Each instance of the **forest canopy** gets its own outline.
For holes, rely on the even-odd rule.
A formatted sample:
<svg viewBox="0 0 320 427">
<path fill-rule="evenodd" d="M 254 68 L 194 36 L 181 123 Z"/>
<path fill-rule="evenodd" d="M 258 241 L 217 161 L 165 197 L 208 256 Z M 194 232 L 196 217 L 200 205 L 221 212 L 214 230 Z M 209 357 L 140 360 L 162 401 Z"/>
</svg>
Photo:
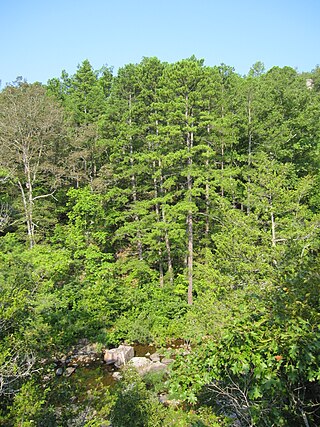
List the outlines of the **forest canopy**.
<svg viewBox="0 0 320 427">
<path fill-rule="evenodd" d="M 320 224 L 320 67 L 303 74 L 289 67 L 274 67 L 266 71 L 259 61 L 243 77 L 226 64 L 211 67 L 194 57 L 167 64 L 154 57 L 121 67 L 115 75 L 108 65 L 96 71 L 86 59 L 71 76 L 65 71 L 45 84 L 17 80 L 0 91 L 0 319 L 0 425 L 13 426 L 102 426 L 112 422 L 112 426 L 201 426 L 316 426 L 320 424 L 319 238 Z M 160 405 L 142 380 L 129 375 L 114 395 L 104 392 L 99 402 L 92 398 L 90 409 L 81 413 L 82 424 L 66 409 L 57 410 L 56 396 L 66 392 L 44 381 L 45 371 L 43 360 L 52 360 L 83 338 L 107 347 L 124 342 L 155 343 L 162 346 L 177 338 L 191 345 L 191 353 L 177 356 L 166 383 L 167 391 L 183 405 L 175 415 L 180 424 L 172 424 L 172 412 Z M 136 382 L 139 410 L 127 424 L 121 424 L 126 409 L 125 381 Z"/>
</svg>

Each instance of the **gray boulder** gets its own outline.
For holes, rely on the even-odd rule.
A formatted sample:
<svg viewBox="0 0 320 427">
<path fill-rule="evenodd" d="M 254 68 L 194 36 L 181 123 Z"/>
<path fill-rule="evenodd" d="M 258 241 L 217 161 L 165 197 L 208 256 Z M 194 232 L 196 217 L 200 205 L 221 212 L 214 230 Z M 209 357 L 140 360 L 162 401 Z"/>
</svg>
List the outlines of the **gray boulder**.
<svg viewBox="0 0 320 427">
<path fill-rule="evenodd" d="M 55 372 L 57 376 L 61 376 L 63 373 L 63 369 L 64 368 L 61 367 L 57 368 Z"/>
<path fill-rule="evenodd" d="M 138 373 L 142 375 L 148 372 L 151 365 L 154 363 L 147 358 L 145 357 L 133 357 L 130 361 L 128 365 L 134 367 L 138 372 Z"/>
<path fill-rule="evenodd" d="M 162 361 L 163 364 L 168 365 L 173 363 L 174 361 L 174 359 L 167 358 L 163 358 Z"/>
<path fill-rule="evenodd" d="M 158 353 L 154 353 L 149 356 L 149 357 L 152 362 L 160 362 L 160 355 Z"/>
<path fill-rule="evenodd" d="M 112 373 L 112 377 L 117 381 L 121 380 L 122 378 L 122 376 L 120 372 L 117 371 Z"/>
<path fill-rule="evenodd" d="M 127 364 L 134 356 L 134 351 L 133 347 L 129 346 L 121 345 L 117 348 L 109 349 L 110 350 L 105 350 L 104 357 L 104 361 L 108 364 L 115 364 L 116 367 L 120 367 Z"/>
<path fill-rule="evenodd" d="M 157 362 L 153 362 L 148 368 L 148 373 L 153 372 L 166 371 L 168 370 L 168 366 L 166 364 L 159 362 L 161 361 L 155 361 Z"/>
<path fill-rule="evenodd" d="M 69 368 L 68 366 L 64 372 L 64 376 L 68 377 L 72 375 L 76 370 L 76 367 L 70 366 Z"/>
</svg>

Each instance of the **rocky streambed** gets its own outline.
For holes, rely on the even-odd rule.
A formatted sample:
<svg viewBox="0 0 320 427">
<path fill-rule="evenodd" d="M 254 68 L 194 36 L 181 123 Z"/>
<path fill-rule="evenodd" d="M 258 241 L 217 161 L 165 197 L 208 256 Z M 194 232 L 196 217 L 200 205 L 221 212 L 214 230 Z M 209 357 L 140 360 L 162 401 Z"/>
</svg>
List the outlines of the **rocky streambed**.
<svg viewBox="0 0 320 427">
<path fill-rule="evenodd" d="M 109 385 L 121 378 L 121 369 L 125 366 L 132 366 L 142 375 L 152 372 L 163 371 L 167 371 L 169 366 L 174 362 L 175 355 L 179 352 L 187 353 L 189 350 L 187 345 L 181 341 L 176 341 L 167 347 L 158 349 L 152 345 L 143 345 L 139 344 L 131 345 L 122 344 L 117 347 L 109 349 L 101 347 L 101 345 L 87 342 L 84 338 L 66 354 L 55 359 L 55 377 L 61 376 L 68 377 L 77 374 L 77 371 L 81 369 L 82 375 L 89 371 L 99 370 L 99 374 L 104 384 Z"/>
<path fill-rule="evenodd" d="M 176 341 L 165 347 L 158 348 L 153 345 L 145 345 L 137 344 L 131 345 L 123 344 L 113 348 L 105 348 L 100 344 L 90 343 L 87 339 L 82 339 L 65 354 L 59 354 L 54 360 L 42 359 L 42 386 L 44 390 L 50 390 L 49 398 L 50 414 L 58 420 L 60 425 L 79 425 L 78 419 L 86 419 L 87 414 L 94 417 L 102 399 L 108 407 L 109 396 L 118 389 L 113 387 L 123 374 L 124 367 L 132 366 L 143 376 L 149 373 L 160 373 L 151 378 L 146 376 L 146 386 L 150 387 L 153 381 L 160 381 L 163 387 L 157 389 L 158 400 L 165 406 L 178 405 L 177 401 L 171 400 L 167 393 L 165 383 L 168 371 L 172 365 L 177 354 L 186 354 L 190 351 L 183 341 Z M 68 424 L 64 423 L 68 420 Z"/>
</svg>

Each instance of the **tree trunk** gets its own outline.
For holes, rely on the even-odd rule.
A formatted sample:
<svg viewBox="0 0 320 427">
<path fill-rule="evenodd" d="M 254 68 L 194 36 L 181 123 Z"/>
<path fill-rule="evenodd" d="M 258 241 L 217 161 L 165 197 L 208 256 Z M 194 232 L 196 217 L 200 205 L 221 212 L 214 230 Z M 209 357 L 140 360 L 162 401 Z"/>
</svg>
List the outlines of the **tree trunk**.
<svg viewBox="0 0 320 427">
<path fill-rule="evenodd" d="M 249 93 L 248 100 L 248 169 L 249 169 L 251 165 L 252 147 L 252 133 L 251 124 L 252 120 L 251 113 L 251 96 Z M 250 212 L 250 192 L 249 185 L 247 187 L 247 214 L 251 213 Z M 249 172 L 248 180 L 248 184 L 251 184 L 250 183 L 250 174 Z"/>
<path fill-rule="evenodd" d="M 139 228 L 139 216 L 136 214 L 134 214 L 134 220 L 137 224 L 137 240 L 138 254 L 139 260 L 143 260 L 143 253 L 142 249 L 141 236 Z M 134 206 L 136 206 L 137 199 L 136 182 L 135 174 L 133 173 L 131 177 L 132 187 L 132 197 Z M 133 170 L 133 147 L 131 143 L 130 145 L 130 161 L 131 167 Z"/>
<path fill-rule="evenodd" d="M 26 180 L 26 184 L 27 194 L 21 181 L 17 181 L 21 192 L 24 208 L 27 227 L 27 231 L 29 243 L 31 249 L 35 244 L 35 232 L 33 220 L 33 178 L 31 174 L 31 170 L 29 161 L 29 157 L 28 142 L 23 146 L 23 150 L 22 157 L 23 155 L 24 172 Z M 36 174 L 38 168 L 35 168 L 34 175 Z"/>
<path fill-rule="evenodd" d="M 139 227 L 139 218 L 137 214 L 134 215 L 134 220 L 137 224 L 137 245 L 139 261 L 143 259 L 143 253 L 142 248 L 141 237 Z M 134 206 L 136 206 L 137 198 L 136 182 L 136 178 L 134 173 L 133 172 L 131 176 L 132 190 L 132 197 Z M 129 138 L 130 142 L 130 161 L 131 169 L 133 170 L 134 161 L 133 158 L 133 145 L 132 138 L 131 134 Z M 130 128 L 132 124 L 131 113 L 131 106 L 132 100 L 130 94 L 129 99 L 129 114 L 130 112 L 129 121 L 129 126 Z"/>
<path fill-rule="evenodd" d="M 168 261 L 167 259 L 168 269 L 169 278 L 171 285 L 173 282 L 173 265 L 171 253 L 171 248 L 168 231 L 167 227 L 165 227 L 164 233 L 165 243 L 167 254 Z M 165 189 L 164 191 L 163 186 L 162 163 L 160 158 L 158 161 L 158 163 L 160 171 L 160 192 L 161 194 L 165 194 Z M 166 219 L 164 206 L 161 206 L 161 215 L 163 223 L 166 224 Z"/>
<path fill-rule="evenodd" d="M 173 266 L 171 252 L 171 248 L 168 231 L 166 227 L 165 230 L 165 242 L 167 253 L 168 261 L 168 270 L 169 278 L 171 285 L 173 282 Z M 162 220 L 165 225 L 166 223 L 165 211 L 163 207 L 162 206 L 161 213 L 162 211 Z"/>
<path fill-rule="evenodd" d="M 34 248 L 35 242 L 34 228 L 33 219 L 33 210 L 32 191 L 28 190 L 28 194 L 26 195 L 25 191 L 21 182 L 19 180 L 18 183 L 20 190 L 22 198 L 24 209 L 25 219 L 27 227 L 27 232 L 29 243 L 30 249 Z"/>
<path fill-rule="evenodd" d="M 187 221 L 188 231 L 188 304 L 192 306 L 193 300 L 193 221 L 192 212 L 191 209 L 188 213 Z"/>
<path fill-rule="evenodd" d="M 192 200 L 192 185 L 193 185 L 191 172 L 192 162 L 192 155 L 193 141 L 194 135 L 192 131 L 190 133 L 188 130 L 187 135 L 188 163 L 187 186 L 189 207 L 187 217 L 187 233 L 188 237 L 187 260 L 187 266 L 188 288 L 188 304 L 192 306 L 193 300 L 193 215 L 191 206 Z M 186 124 L 188 125 L 189 120 L 188 99 L 186 97 L 186 110 L 185 114 L 186 118 Z"/>
<path fill-rule="evenodd" d="M 160 236 L 158 240 L 159 246 L 158 252 L 159 258 L 159 281 L 160 287 L 163 287 L 164 283 L 163 259 L 163 256 L 161 246 L 161 238 Z M 156 201 L 155 206 L 155 211 L 158 224 L 159 222 L 160 224 L 160 210 L 158 201 Z M 154 195 L 155 199 L 158 199 L 158 185 L 157 180 L 154 176 L 153 180 L 154 184 Z M 154 160 L 153 162 L 153 173 L 155 174 L 156 167 L 156 163 Z"/>
<path fill-rule="evenodd" d="M 208 141 L 207 157 L 205 162 L 206 172 L 205 196 L 205 213 L 206 211 L 205 220 L 205 234 L 206 246 L 208 246 L 209 234 L 209 224 L 210 204 L 210 190 L 208 174 L 209 166 L 209 143 Z M 210 133 L 210 127 L 208 124 L 207 129 L 208 136 Z"/>
<path fill-rule="evenodd" d="M 275 221 L 273 208 L 272 203 L 272 198 L 270 195 L 269 200 L 269 204 L 271 208 L 270 218 L 271 222 L 271 226 L 272 242 L 272 246 L 275 247 L 276 245 L 276 226 Z"/>
<path fill-rule="evenodd" d="M 271 212 L 271 224 L 272 240 L 272 246 L 275 247 L 276 245 L 276 234 L 275 229 L 276 225 L 275 224 L 274 214 L 275 213 Z"/>
<path fill-rule="evenodd" d="M 224 177 L 224 140 L 223 134 L 222 133 L 221 148 L 221 178 L 222 182 L 221 189 L 221 196 L 224 197 L 223 176 Z M 223 120 L 224 116 L 224 108 L 222 104 L 221 111 L 221 117 Z"/>
</svg>

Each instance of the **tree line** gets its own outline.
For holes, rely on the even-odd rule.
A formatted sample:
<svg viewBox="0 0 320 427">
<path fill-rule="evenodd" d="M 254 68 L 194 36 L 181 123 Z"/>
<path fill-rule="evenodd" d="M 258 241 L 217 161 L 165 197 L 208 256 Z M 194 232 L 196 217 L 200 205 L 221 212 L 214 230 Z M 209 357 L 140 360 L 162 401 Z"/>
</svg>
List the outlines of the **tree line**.
<svg viewBox="0 0 320 427">
<path fill-rule="evenodd" d="M 86 59 L 70 77 L 65 71 L 45 85 L 18 80 L 0 92 L 0 227 L 2 304 L 0 313 L 2 346 L 1 391 L 7 399 L 5 409 L 10 406 L 43 355 L 54 354 L 84 336 L 107 344 L 127 340 L 143 342 L 181 338 L 194 343 L 196 351 L 190 357 L 177 360 L 170 384 L 170 391 L 191 405 L 211 405 L 219 412 L 219 401 L 227 415 L 235 414 L 243 425 L 316 425 L 319 420 L 319 299 L 319 215 L 320 199 L 319 150 L 320 72 L 318 67 L 307 73 L 300 73 L 289 67 L 274 67 L 266 72 L 261 61 L 254 64 L 246 76 L 241 76 L 231 67 L 224 64 L 212 67 L 193 57 L 170 64 L 153 57 L 119 68 L 116 76 L 107 65 L 96 71 Z"/>
</svg>

